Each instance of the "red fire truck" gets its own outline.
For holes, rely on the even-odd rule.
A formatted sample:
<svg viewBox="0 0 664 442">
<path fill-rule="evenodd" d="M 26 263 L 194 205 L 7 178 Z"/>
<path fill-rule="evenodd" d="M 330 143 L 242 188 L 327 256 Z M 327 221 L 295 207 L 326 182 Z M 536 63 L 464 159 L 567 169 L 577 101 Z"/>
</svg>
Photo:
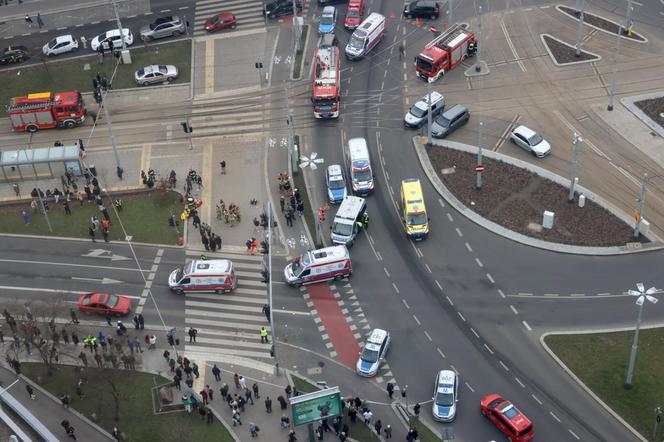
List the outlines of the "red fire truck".
<svg viewBox="0 0 664 442">
<path fill-rule="evenodd" d="M 416 58 L 415 63 L 417 75 L 426 80 L 436 81 L 448 71 L 460 64 L 467 57 L 473 56 L 477 49 L 477 44 L 475 34 L 459 24 L 455 24 L 443 33 L 432 40 Z"/>
<path fill-rule="evenodd" d="M 60 127 L 72 128 L 83 123 L 87 112 L 80 92 L 76 91 L 31 93 L 26 96 L 11 98 L 8 110 L 10 122 L 14 131 L 27 131 L 33 133 L 41 129 Z"/>
<path fill-rule="evenodd" d="M 314 116 L 317 118 L 338 118 L 340 110 L 340 75 L 339 50 L 337 46 L 325 45 L 321 45 L 315 50 L 314 57 L 313 82 L 312 93 L 312 101 L 314 109 Z"/>
</svg>

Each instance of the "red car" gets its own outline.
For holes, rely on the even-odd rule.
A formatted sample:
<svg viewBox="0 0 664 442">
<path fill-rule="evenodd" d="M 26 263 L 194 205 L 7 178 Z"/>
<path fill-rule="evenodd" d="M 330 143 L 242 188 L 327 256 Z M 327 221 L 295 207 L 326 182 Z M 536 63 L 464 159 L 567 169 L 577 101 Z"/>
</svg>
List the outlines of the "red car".
<svg viewBox="0 0 664 442">
<path fill-rule="evenodd" d="M 94 313 L 108 315 L 123 316 L 127 315 L 131 311 L 132 303 L 131 299 L 125 296 L 98 292 L 84 294 L 79 297 L 78 306 L 79 311 L 87 313 Z"/>
<path fill-rule="evenodd" d="M 482 414 L 492 421 L 511 442 L 527 442 L 534 438 L 534 431 L 532 422 L 511 403 L 497 394 L 490 394 L 481 400 L 480 405 Z"/>
<path fill-rule="evenodd" d="M 222 12 L 218 14 L 205 21 L 204 26 L 205 30 L 209 32 L 219 31 L 225 29 L 234 29 L 237 25 L 237 20 L 234 14 L 227 12 Z"/>
<path fill-rule="evenodd" d="M 344 21 L 344 27 L 349 30 L 353 30 L 357 28 L 362 21 L 364 13 L 365 7 L 365 0 L 350 0 L 348 6 Z"/>
</svg>

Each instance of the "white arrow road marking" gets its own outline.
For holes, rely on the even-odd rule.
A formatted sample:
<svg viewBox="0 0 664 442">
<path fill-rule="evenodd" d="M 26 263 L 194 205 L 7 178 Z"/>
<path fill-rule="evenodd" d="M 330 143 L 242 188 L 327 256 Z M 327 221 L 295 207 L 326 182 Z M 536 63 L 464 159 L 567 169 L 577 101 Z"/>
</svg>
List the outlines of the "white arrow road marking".
<svg viewBox="0 0 664 442">
<path fill-rule="evenodd" d="M 109 278 L 104 277 L 103 279 L 88 278 L 72 277 L 73 280 L 86 281 L 90 281 L 100 283 L 105 285 L 106 284 L 113 284 L 122 283 L 123 281 L 116 280 Z"/>
<path fill-rule="evenodd" d="M 89 253 L 80 256 L 88 257 L 103 258 L 110 259 L 111 261 L 124 260 L 130 260 L 130 258 L 119 255 L 113 254 L 113 252 L 109 250 L 99 249 L 91 249 Z"/>
</svg>

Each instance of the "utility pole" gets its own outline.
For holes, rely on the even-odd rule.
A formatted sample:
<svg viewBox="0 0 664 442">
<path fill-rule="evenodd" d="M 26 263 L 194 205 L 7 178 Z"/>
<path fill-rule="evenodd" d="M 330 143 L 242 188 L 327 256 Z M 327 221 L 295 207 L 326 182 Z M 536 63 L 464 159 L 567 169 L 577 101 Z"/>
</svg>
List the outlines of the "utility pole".
<svg viewBox="0 0 664 442">
<path fill-rule="evenodd" d="M 575 186 L 577 180 L 576 173 L 578 153 L 578 146 L 583 140 L 581 136 L 574 132 L 573 149 L 573 155 L 571 163 L 571 179 L 569 192 L 568 197 L 568 202 L 574 202 Z"/>
<path fill-rule="evenodd" d="M 578 10 L 580 15 L 579 18 L 579 25 L 577 34 L 576 49 L 576 54 L 575 52 L 576 57 L 581 57 L 581 41 L 583 33 L 583 26 L 584 16 L 583 12 L 584 4 L 584 0 L 577 0 L 577 12 Z"/>
<path fill-rule="evenodd" d="M 427 91 L 428 95 L 427 100 L 428 104 L 427 117 L 427 144 L 430 145 L 432 144 L 432 98 L 431 99 L 432 91 L 432 87 L 433 77 L 429 77 L 427 84 Z"/>
<path fill-rule="evenodd" d="M 123 29 L 117 7 L 116 0 L 111 0 L 112 2 L 113 7 L 116 20 L 119 32 L 122 37 L 121 39 L 122 45 L 122 49 L 124 52 L 127 48 L 126 44 L 122 30 Z"/>
<path fill-rule="evenodd" d="M 101 105 L 105 116 L 111 142 L 113 151 L 115 158 L 117 167 L 116 169 L 118 175 L 120 179 L 123 170 L 121 166 L 118 150 L 112 127 L 112 121 L 110 115 L 107 108 L 105 98 L 107 94 L 107 91 L 104 91 L 101 95 L 102 102 Z"/>
<path fill-rule="evenodd" d="M 616 84 L 618 72 L 617 71 L 617 66 L 621 44 L 622 36 L 621 38 L 622 29 L 620 26 L 618 30 L 613 60 L 613 71 L 612 75 L 611 86 L 607 109 L 609 111 L 613 111 L 614 105 L 614 98 L 616 91 Z M 624 28 L 627 32 L 631 18 L 631 12 L 632 8 L 631 4 L 631 0 L 627 0 L 626 22 Z"/>
<path fill-rule="evenodd" d="M 272 294 L 273 294 L 272 271 L 272 229 L 273 224 L 271 203 L 269 200 L 267 204 L 268 220 L 268 235 L 267 239 L 268 251 L 268 283 L 269 307 L 270 317 L 269 319 L 272 337 L 272 355 L 275 361 L 275 375 L 280 376 L 279 368 L 279 364 L 277 356 L 276 336 L 275 325 L 273 318 L 273 299 Z"/>
<path fill-rule="evenodd" d="M 448 0 L 448 28 L 452 26 L 454 24 L 453 19 L 453 0 Z"/>
<path fill-rule="evenodd" d="M 480 121 L 479 126 L 479 141 L 477 161 L 476 178 L 476 190 L 481 190 L 482 184 L 482 172 L 480 168 L 482 165 L 482 155 L 483 133 L 483 128 L 484 124 L 483 121 Z"/>
<path fill-rule="evenodd" d="M 481 69 L 481 56 L 482 46 L 481 37 L 482 33 L 481 29 L 482 25 L 481 20 L 482 7 L 481 4 L 478 8 L 477 20 L 478 22 L 478 36 L 477 45 L 478 49 L 477 54 L 477 59 L 475 67 L 475 71 L 480 73 Z"/>
<path fill-rule="evenodd" d="M 639 202 L 636 217 L 636 221 L 633 235 L 635 239 L 638 239 L 640 232 L 640 228 L 644 206 L 645 200 L 645 196 L 649 179 L 647 172 L 643 177 L 642 185 L 638 202 Z"/>
<path fill-rule="evenodd" d="M 658 427 L 661 420 L 662 410 L 661 406 L 658 405 L 655 409 L 655 420 L 653 432 L 653 441 L 657 441 L 657 437 Z"/>
</svg>

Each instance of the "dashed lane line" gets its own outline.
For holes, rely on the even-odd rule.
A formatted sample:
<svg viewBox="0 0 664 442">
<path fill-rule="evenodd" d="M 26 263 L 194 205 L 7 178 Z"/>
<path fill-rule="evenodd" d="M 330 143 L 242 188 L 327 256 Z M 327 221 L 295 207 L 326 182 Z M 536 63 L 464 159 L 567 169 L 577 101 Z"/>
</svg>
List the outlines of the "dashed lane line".
<svg viewBox="0 0 664 442">
<path fill-rule="evenodd" d="M 413 316 L 414 319 L 418 325 L 421 325 L 421 323 L 419 319 L 414 315 Z"/>
<path fill-rule="evenodd" d="M 471 327 L 470 329 L 473 334 L 474 334 L 476 338 L 479 338 L 479 334 Z"/>
<path fill-rule="evenodd" d="M 523 322 L 522 320 L 522 323 L 524 326 L 528 331 L 532 331 L 532 329 L 530 325 L 524 320 Z"/>
<path fill-rule="evenodd" d="M 542 401 L 533 394 L 531 394 L 531 397 L 540 405 L 544 404 L 542 402 Z"/>
<path fill-rule="evenodd" d="M 506 296 L 502 290 L 500 289 L 497 290 L 499 294 L 501 297 L 501 298 L 505 299 L 506 297 Z"/>
<path fill-rule="evenodd" d="M 525 385 L 519 380 L 520 379 L 516 377 L 514 378 L 519 385 L 523 388 L 525 388 Z"/>
<path fill-rule="evenodd" d="M 441 355 L 442 358 L 446 358 L 445 354 L 444 354 L 440 348 L 437 348 L 437 352 Z"/>
<path fill-rule="evenodd" d="M 461 314 L 462 313 L 457 311 L 458 315 L 462 320 L 463 322 L 467 322 L 466 321 L 465 317 Z"/>
<path fill-rule="evenodd" d="M 427 331 L 424 331 L 425 336 L 427 337 L 430 342 L 432 342 L 432 338 L 431 337 Z"/>
<path fill-rule="evenodd" d="M 495 281 L 493 277 L 492 277 L 490 273 L 487 273 L 486 275 L 488 280 L 493 284 L 495 283 Z"/>
<path fill-rule="evenodd" d="M 466 242 L 465 245 L 468 251 L 472 253 L 473 251 L 473 250 L 470 245 L 470 244 Z"/>
<path fill-rule="evenodd" d="M 484 266 L 480 259 L 479 258 L 475 258 L 475 260 L 477 264 L 480 268 L 483 268 Z"/>
<path fill-rule="evenodd" d="M 499 363 L 503 368 L 506 371 L 510 371 L 508 367 L 503 361 L 499 361 Z"/>
<path fill-rule="evenodd" d="M 486 344 L 484 344 L 484 346 L 488 352 L 492 355 L 494 354 L 493 350 Z"/>
<path fill-rule="evenodd" d="M 442 292 L 443 288 L 437 279 L 436 281 L 435 279 L 435 282 L 438 287 Z"/>
<path fill-rule="evenodd" d="M 580 437 L 576 434 L 570 429 L 568 429 L 568 431 L 576 440 L 580 440 Z M 660 12 L 660 14 L 664 15 L 664 13 Z"/>
<path fill-rule="evenodd" d="M 554 411 L 550 411 L 549 414 L 559 423 L 561 422 L 560 418 L 557 417 L 553 412 Z"/>
<path fill-rule="evenodd" d="M 410 309 L 410 307 L 406 300 L 404 299 L 402 299 L 403 304 L 404 304 L 407 309 Z"/>
<path fill-rule="evenodd" d="M 473 393 L 476 391 L 470 386 L 470 384 L 468 382 L 465 382 L 466 387 Z"/>
<path fill-rule="evenodd" d="M 451 214 L 449 213 L 446 214 L 449 221 L 452 222 L 453 222 L 453 218 Z"/>
<path fill-rule="evenodd" d="M 516 308 L 512 305 L 510 305 L 510 308 L 516 316 L 517 314 L 518 316 L 518 312 Z"/>
<path fill-rule="evenodd" d="M 454 305 L 453 301 L 449 298 L 450 297 L 446 295 L 446 298 L 448 302 L 449 302 L 451 306 L 455 306 Z M 459 315 L 461 315 L 460 312 Z"/>
</svg>

